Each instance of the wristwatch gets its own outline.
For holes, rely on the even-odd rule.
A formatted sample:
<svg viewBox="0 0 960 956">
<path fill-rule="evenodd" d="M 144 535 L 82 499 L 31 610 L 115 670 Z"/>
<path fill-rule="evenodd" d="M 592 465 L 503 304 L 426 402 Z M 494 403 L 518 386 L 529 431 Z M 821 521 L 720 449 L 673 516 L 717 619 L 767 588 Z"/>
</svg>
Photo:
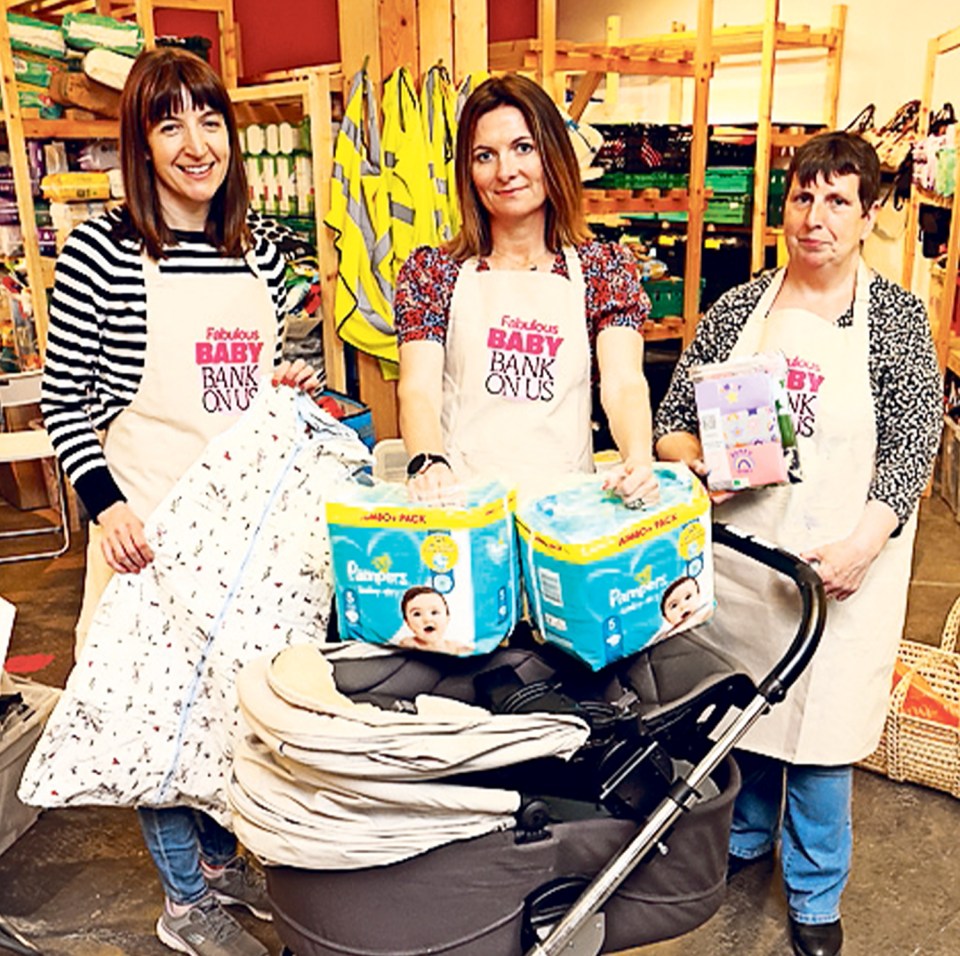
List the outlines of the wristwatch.
<svg viewBox="0 0 960 956">
<path fill-rule="evenodd" d="M 413 478 L 425 472 L 434 464 L 440 463 L 451 467 L 446 457 L 440 454 L 430 453 L 418 453 L 411 458 L 406 467 L 406 473 L 408 478 Z"/>
</svg>

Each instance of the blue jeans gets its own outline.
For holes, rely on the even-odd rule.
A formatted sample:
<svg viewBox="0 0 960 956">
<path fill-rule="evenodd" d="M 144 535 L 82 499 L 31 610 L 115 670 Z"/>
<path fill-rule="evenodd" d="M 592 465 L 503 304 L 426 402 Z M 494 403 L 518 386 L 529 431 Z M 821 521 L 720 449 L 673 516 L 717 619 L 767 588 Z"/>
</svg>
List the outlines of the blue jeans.
<svg viewBox="0 0 960 956">
<path fill-rule="evenodd" d="M 193 904 L 206 896 L 208 889 L 200 865 L 200 860 L 215 866 L 225 865 L 237 855 L 237 842 L 235 836 L 207 815 L 191 808 L 174 807 L 160 809 L 140 808 L 137 812 L 147 847 L 157 868 L 166 896 L 173 902 L 179 904 Z"/>
<path fill-rule="evenodd" d="M 849 877 L 852 853 L 852 766 L 827 767 L 789 764 L 769 757 L 738 751 L 735 756 L 743 774 L 743 785 L 735 804 L 730 849 L 731 855 L 745 859 L 753 859 L 772 851 L 779 837 L 781 868 L 790 916 L 801 924 L 827 924 L 840 918 L 840 898 Z"/>
</svg>

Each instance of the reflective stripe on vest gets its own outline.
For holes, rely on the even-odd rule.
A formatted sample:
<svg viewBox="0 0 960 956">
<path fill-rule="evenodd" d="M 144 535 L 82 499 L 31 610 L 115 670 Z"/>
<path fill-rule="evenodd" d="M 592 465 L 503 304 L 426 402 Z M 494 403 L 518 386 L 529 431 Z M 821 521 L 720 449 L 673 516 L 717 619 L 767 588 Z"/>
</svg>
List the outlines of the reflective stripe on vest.
<svg viewBox="0 0 960 956">
<path fill-rule="evenodd" d="M 421 113 L 434 189 L 435 219 L 439 240 L 444 241 L 449 240 L 460 230 L 459 206 L 456 192 L 454 162 L 456 129 L 455 110 L 455 94 L 448 70 L 441 65 L 435 65 L 427 72 L 421 94 Z"/>
<path fill-rule="evenodd" d="M 400 67 L 385 81 L 383 99 L 383 175 L 389 206 L 391 252 L 387 262 L 379 267 L 393 286 L 400 267 L 413 250 L 419 246 L 435 246 L 437 242 L 436 222 L 434 218 L 435 190 L 430 173 L 428 152 L 413 80 L 408 68 Z"/>
</svg>

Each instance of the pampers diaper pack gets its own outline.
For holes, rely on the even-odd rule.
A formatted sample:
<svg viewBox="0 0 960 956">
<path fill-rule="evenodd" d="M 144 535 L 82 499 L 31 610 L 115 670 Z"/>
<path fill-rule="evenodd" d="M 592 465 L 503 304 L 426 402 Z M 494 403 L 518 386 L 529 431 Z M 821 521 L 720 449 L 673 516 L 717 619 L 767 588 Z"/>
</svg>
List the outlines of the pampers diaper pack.
<svg viewBox="0 0 960 956">
<path fill-rule="evenodd" d="M 651 509 L 633 510 L 603 488 L 599 476 L 576 477 L 560 491 L 518 504 L 517 518 L 523 574 L 530 610 L 543 637 L 585 661 L 594 670 L 636 652 L 654 640 L 687 629 L 711 616 L 714 606 L 714 591 L 709 498 L 700 481 L 682 464 L 657 463 L 654 468 L 660 484 L 660 504 Z"/>
<path fill-rule="evenodd" d="M 519 613 L 519 567 L 514 522 L 515 494 L 496 481 L 465 488 L 459 503 L 440 506 L 409 501 L 405 485 L 384 482 L 372 486 L 354 485 L 338 502 L 328 501 L 326 510 L 330 536 L 340 637 L 456 655 L 486 653 L 498 645 L 515 627 Z"/>
</svg>

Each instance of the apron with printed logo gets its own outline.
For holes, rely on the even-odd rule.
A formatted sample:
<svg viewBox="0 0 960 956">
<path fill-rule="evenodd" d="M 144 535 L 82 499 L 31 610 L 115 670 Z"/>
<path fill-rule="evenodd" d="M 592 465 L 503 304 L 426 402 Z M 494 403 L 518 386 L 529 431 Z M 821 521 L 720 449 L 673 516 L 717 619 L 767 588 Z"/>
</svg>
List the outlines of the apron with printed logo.
<svg viewBox="0 0 960 956">
<path fill-rule="evenodd" d="M 591 361 L 582 270 L 575 249 L 564 249 L 569 278 L 541 271 L 478 271 L 476 258 L 463 263 L 453 294 L 445 353 L 442 419 L 445 447 L 455 471 L 467 479 L 483 474 L 530 488 L 572 471 L 593 472 L 591 417 Z"/>
<path fill-rule="evenodd" d="M 104 455 L 116 481 L 138 519 L 145 521 L 207 445 L 208 441 L 231 425 L 250 404 L 263 374 L 273 367 L 277 328 L 275 307 L 251 253 L 246 258 L 251 271 L 243 274 L 161 274 L 159 264 L 142 255 L 146 296 L 146 343 L 142 378 L 133 400 L 108 426 L 104 443 Z M 83 600 L 76 630 L 75 654 L 79 655 L 99 600 L 113 573 L 102 553 L 100 526 L 90 523 Z"/>
<path fill-rule="evenodd" d="M 847 537 L 855 528 L 863 512 L 873 474 L 876 449 L 876 426 L 868 364 L 869 272 L 862 262 L 858 270 L 852 327 L 841 328 L 804 309 L 790 308 L 770 310 L 783 282 L 784 272 L 777 275 L 749 318 L 730 357 L 740 357 L 759 352 L 782 351 L 788 362 L 787 386 L 797 434 L 803 482 L 744 492 L 717 507 L 715 517 L 797 553 Z M 828 600 L 826 629 L 813 660 L 786 697 L 752 728 L 741 744 L 745 749 L 800 764 L 840 765 L 854 762 L 872 752 L 879 740 L 886 713 L 891 677 L 903 626 L 916 522 L 915 513 L 897 537 L 890 538 L 867 572 L 860 589 L 844 601 Z M 800 611 L 795 588 L 780 576 L 759 574 L 754 563 L 720 548 L 717 553 L 718 599 L 715 633 L 757 679 L 765 675 L 796 633 Z"/>
<path fill-rule="evenodd" d="M 225 275 L 161 273 L 159 264 L 143 256 L 147 317 L 147 338 L 142 380 L 133 401 L 110 423 L 104 444 L 105 457 L 118 484 L 135 514 L 144 521 L 201 453 L 210 439 L 230 426 L 250 405 L 263 375 L 273 367 L 276 336 L 276 314 L 267 285 L 249 257 L 250 273 Z"/>
</svg>

